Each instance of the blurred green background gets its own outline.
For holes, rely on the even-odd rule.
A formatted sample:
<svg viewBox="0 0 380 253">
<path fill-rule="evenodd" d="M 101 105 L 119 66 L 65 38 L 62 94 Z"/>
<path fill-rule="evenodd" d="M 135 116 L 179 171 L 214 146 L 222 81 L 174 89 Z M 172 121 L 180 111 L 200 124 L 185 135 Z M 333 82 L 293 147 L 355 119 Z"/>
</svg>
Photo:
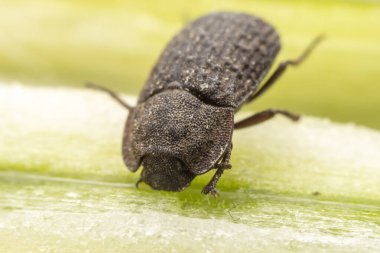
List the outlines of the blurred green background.
<svg viewBox="0 0 380 253">
<path fill-rule="evenodd" d="M 243 11 L 260 16 L 275 26 L 282 37 L 282 49 L 275 63 L 298 56 L 316 35 L 325 34 L 327 38 L 300 67 L 289 69 L 272 90 L 244 110 L 258 110 L 275 107 L 333 119 L 342 122 L 352 122 L 380 129 L 379 107 L 380 103 L 380 1 L 303 0 L 258 0 L 126 1 L 0 0 L 0 252 L 212 252 L 303 252 L 378 252 L 380 241 L 380 158 L 380 132 L 349 125 L 341 125 L 307 116 L 297 125 L 281 117 L 267 124 L 234 132 L 233 170 L 226 171 L 218 186 L 222 194 L 216 199 L 199 194 L 213 173 L 198 177 L 185 192 L 172 193 L 149 190 L 145 184 L 138 191 L 133 187 L 140 173 L 127 173 L 120 157 L 120 142 L 126 111 L 99 92 L 82 92 L 83 84 L 89 80 L 136 96 L 147 78 L 152 67 L 168 41 L 189 21 L 212 11 Z M 32 86 L 77 86 L 78 91 L 66 89 L 36 89 L 27 87 L 3 86 L 18 82 Z"/>
<path fill-rule="evenodd" d="M 284 108 L 297 112 L 331 118 L 336 121 L 356 123 L 379 129 L 380 83 L 380 1 L 329 1 L 273 0 L 267 1 L 239 0 L 147 1 L 85 1 L 39 0 L 35 1 L 17 0 L 0 0 L 0 79 L 7 82 L 16 81 L 31 85 L 70 86 L 82 87 L 84 82 L 90 80 L 107 86 L 119 91 L 137 95 L 146 80 L 153 65 L 168 41 L 189 21 L 209 12 L 223 10 L 248 12 L 260 16 L 275 26 L 282 37 L 282 49 L 275 63 L 297 56 L 316 35 L 326 34 L 327 38 L 305 63 L 299 67 L 290 69 L 275 87 L 257 102 L 246 107 L 245 110 L 258 110 L 271 107 Z"/>
</svg>

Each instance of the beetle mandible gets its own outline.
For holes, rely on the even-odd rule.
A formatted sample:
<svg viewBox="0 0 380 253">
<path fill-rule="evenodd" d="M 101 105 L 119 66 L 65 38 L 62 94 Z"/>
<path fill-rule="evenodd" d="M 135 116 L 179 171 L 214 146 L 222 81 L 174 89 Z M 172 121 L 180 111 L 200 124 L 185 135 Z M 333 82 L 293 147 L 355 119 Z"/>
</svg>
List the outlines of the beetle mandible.
<svg viewBox="0 0 380 253">
<path fill-rule="evenodd" d="M 135 173 L 142 164 L 141 177 L 135 186 L 142 182 L 157 190 L 180 191 L 186 188 L 197 175 L 203 174 L 215 168 L 216 172 L 209 183 L 203 189 L 201 193 L 217 195 L 216 185 L 224 170 L 231 168 L 230 161 L 232 146 L 231 141 L 233 130 L 248 127 L 264 122 L 279 113 L 295 122 L 299 119 L 299 115 L 283 110 L 268 109 L 234 123 L 234 114 L 245 104 L 254 101 L 270 88 L 283 73 L 289 65 L 299 65 L 323 37 L 317 37 L 297 59 L 282 62 L 259 90 L 259 85 L 270 68 L 280 48 L 279 36 L 274 28 L 259 17 L 243 13 L 219 12 L 204 16 L 192 22 L 170 41 L 151 73 L 139 97 L 137 105 L 133 107 L 127 104 L 114 92 L 106 88 L 91 83 L 87 86 L 107 92 L 127 109 L 129 113 L 125 127 L 122 146 L 123 160 L 128 169 Z"/>
</svg>

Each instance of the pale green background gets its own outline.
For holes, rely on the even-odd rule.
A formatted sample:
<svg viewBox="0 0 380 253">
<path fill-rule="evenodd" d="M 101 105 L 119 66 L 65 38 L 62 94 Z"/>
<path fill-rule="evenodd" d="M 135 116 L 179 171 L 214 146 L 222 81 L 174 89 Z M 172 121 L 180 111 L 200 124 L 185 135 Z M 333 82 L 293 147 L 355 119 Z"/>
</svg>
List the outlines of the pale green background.
<svg viewBox="0 0 380 253">
<path fill-rule="evenodd" d="M 259 110 L 271 107 L 286 108 L 290 110 L 307 114 L 327 117 L 344 122 L 354 122 L 376 128 L 380 128 L 379 108 L 380 102 L 379 86 L 380 82 L 380 6 L 378 1 L 274 1 L 232 1 L 202 0 L 186 1 L 67 1 L 49 0 L 28 1 L 2 0 L 0 4 L 0 78 L 7 81 L 17 80 L 25 83 L 37 85 L 64 85 L 81 87 L 85 81 L 91 80 L 115 89 L 137 95 L 157 58 L 167 42 L 190 20 L 212 11 L 225 10 L 244 11 L 261 16 L 276 27 L 282 38 L 282 50 L 276 62 L 297 56 L 314 37 L 322 33 L 327 35 L 327 39 L 302 66 L 296 69 L 291 69 L 272 90 L 256 103 L 245 109 Z"/>
</svg>

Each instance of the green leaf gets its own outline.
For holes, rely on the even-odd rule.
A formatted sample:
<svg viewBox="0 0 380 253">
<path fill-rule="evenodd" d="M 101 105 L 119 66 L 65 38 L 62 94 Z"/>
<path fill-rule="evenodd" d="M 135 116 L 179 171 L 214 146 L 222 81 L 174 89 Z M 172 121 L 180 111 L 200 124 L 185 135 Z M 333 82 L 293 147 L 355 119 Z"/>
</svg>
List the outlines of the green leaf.
<svg viewBox="0 0 380 253">
<path fill-rule="evenodd" d="M 258 126 L 235 132 L 233 142 L 232 169 L 224 174 L 219 185 L 221 196 L 217 199 L 199 193 L 213 173 L 198 177 L 189 188 L 180 193 L 152 191 L 146 185 L 136 190 L 134 183 L 139 175 L 127 171 L 121 160 L 121 139 L 127 112 L 104 94 L 89 90 L 62 88 L 35 88 L 20 85 L 2 84 L 0 91 L 0 252 L 253 252 L 313 252 L 317 251 L 336 252 L 376 252 L 380 247 L 380 132 L 351 124 L 337 124 L 326 119 L 304 116 L 300 122 L 294 123 L 279 116 L 273 120 Z M 126 100 L 133 103 L 134 98 L 125 96 Z"/>
</svg>

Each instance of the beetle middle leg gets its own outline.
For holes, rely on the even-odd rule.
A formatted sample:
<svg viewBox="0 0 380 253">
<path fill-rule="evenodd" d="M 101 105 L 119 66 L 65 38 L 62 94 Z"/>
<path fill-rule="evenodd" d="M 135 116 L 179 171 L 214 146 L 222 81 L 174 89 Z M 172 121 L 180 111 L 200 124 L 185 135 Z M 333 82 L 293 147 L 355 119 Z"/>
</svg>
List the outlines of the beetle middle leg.
<svg viewBox="0 0 380 253">
<path fill-rule="evenodd" d="M 309 45 L 298 58 L 284 61 L 280 63 L 276 70 L 273 73 L 257 92 L 247 99 L 248 100 L 244 103 L 247 103 L 251 102 L 260 96 L 272 86 L 282 75 L 285 71 L 289 65 L 296 66 L 303 62 L 307 57 L 319 43 L 323 40 L 324 36 L 320 35 L 312 41 Z"/>
<path fill-rule="evenodd" d="M 218 191 L 216 190 L 216 186 L 219 180 L 225 169 L 231 169 L 231 165 L 229 163 L 230 158 L 232 149 L 232 143 L 231 143 L 224 154 L 222 159 L 220 163 L 215 166 L 217 170 L 216 172 L 208 184 L 202 189 L 202 193 L 205 194 L 210 194 L 215 197 L 219 195 Z"/>
<path fill-rule="evenodd" d="M 234 129 L 239 129 L 259 124 L 274 117 L 276 114 L 280 114 L 294 121 L 298 121 L 300 118 L 300 116 L 296 114 L 289 112 L 285 110 L 275 109 L 269 109 L 255 114 L 242 120 L 235 123 L 234 125 Z"/>
</svg>

